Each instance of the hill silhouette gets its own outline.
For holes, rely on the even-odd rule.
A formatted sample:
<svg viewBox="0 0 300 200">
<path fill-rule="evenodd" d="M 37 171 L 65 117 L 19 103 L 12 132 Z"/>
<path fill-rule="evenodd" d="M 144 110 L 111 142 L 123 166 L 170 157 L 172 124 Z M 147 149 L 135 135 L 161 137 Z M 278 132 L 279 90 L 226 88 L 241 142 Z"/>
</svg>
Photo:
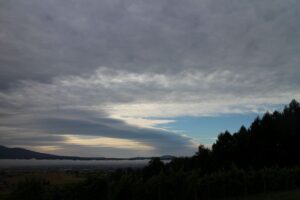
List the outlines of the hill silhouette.
<svg viewBox="0 0 300 200">
<path fill-rule="evenodd" d="M 62 159 L 67 160 L 145 160 L 153 158 L 151 157 L 141 157 L 121 158 L 116 158 L 96 157 L 88 157 L 68 156 L 54 155 L 52 154 L 42 153 L 29 150 L 22 148 L 10 148 L 0 145 L 0 159 L 35 159 L 62 160 Z M 159 158 L 162 160 L 170 160 L 175 156 L 168 155 L 164 155 Z"/>
<path fill-rule="evenodd" d="M 244 199 L 247 195 L 272 191 L 287 190 L 300 188 L 300 105 L 295 99 L 281 111 L 267 112 L 261 117 L 257 117 L 248 129 L 243 126 L 236 133 L 224 132 L 219 135 L 215 143 L 209 148 L 200 145 L 194 156 L 173 158 L 169 163 L 162 162 L 160 158 L 153 158 L 144 169 L 126 169 L 109 172 L 93 172 L 87 176 L 83 177 L 83 181 L 69 185 L 53 186 L 46 181 L 34 178 L 19 182 L 16 187 L 12 187 L 9 199 L 56 199 L 74 199 L 137 200 L 141 199 L 148 200 L 180 200 L 184 199 L 193 200 L 228 199 L 232 197 Z"/>
<path fill-rule="evenodd" d="M 43 153 L 41 153 L 25 149 L 21 148 L 9 148 L 4 146 L 0 146 L 0 159 L 80 159 L 80 157 L 65 156 L 61 156 Z"/>
</svg>

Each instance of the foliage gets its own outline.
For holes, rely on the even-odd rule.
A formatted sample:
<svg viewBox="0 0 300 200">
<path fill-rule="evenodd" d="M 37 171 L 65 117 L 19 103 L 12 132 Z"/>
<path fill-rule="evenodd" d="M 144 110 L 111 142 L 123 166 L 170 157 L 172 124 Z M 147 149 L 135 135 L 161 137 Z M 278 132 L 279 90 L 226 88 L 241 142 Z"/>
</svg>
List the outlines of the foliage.
<svg viewBox="0 0 300 200">
<path fill-rule="evenodd" d="M 50 200 L 69 199 L 75 200 L 86 199 L 124 200 L 129 199 L 157 200 L 170 199 L 174 200 L 189 199 L 193 200 L 223 198 L 235 196 L 245 196 L 251 194 L 273 191 L 292 189 L 300 187 L 300 141 L 300 104 L 294 100 L 281 112 L 266 113 L 262 118 L 257 117 L 248 129 L 242 126 L 237 133 L 231 134 L 227 131 L 219 135 L 217 141 L 210 149 L 200 145 L 196 154 L 191 157 L 182 157 L 174 158 L 170 163 L 165 164 L 158 158 L 153 158 L 144 169 L 134 170 L 119 170 L 109 173 L 95 174 L 83 181 L 58 187 L 50 185 L 45 181 L 36 179 L 26 180 L 16 185 L 11 194 L 11 199 L 46 199 Z"/>
<path fill-rule="evenodd" d="M 258 116 L 247 130 L 243 125 L 240 130 L 232 135 L 229 132 L 221 133 L 212 148 L 213 154 L 219 165 L 225 167 L 233 163 L 240 167 L 252 167 L 259 168 L 267 166 L 299 166 L 300 162 L 300 149 L 298 145 L 300 142 L 300 104 L 294 100 L 281 112 L 276 111 L 271 114 L 267 111 L 261 119 Z"/>
<path fill-rule="evenodd" d="M 121 171 L 122 175 L 118 177 L 114 177 L 110 175 L 95 175 L 81 182 L 57 187 L 45 183 L 45 181 L 36 179 L 23 181 L 19 183 L 12 193 L 11 199 L 38 199 L 57 200 L 61 199 L 70 200 L 82 200 L 86 199 L 93 200 L 111 200 L 128 199 L 137 200 L 142 199 L 147 200 L 158 199 L 156 200 L 170 199 L 174 200 L 189 199 L 193 200 L 204 199 L 213 199 L 236 196 L 246 196 L 258 193 L 299 188 L 300 184 L 300 167 L 288 168 L 281 168 L 277 167 L 265 168 L 258 170 L 248 169 L 250 170 L 240 169 L 233 166 L 232 168 L 220 170 L 209 174 L 203 174 L 200 170 L 178 171 L 161 171 L 160 174 L 144 179 L 140 176 L 142 172 L 132 171 Z"/>
</svg>

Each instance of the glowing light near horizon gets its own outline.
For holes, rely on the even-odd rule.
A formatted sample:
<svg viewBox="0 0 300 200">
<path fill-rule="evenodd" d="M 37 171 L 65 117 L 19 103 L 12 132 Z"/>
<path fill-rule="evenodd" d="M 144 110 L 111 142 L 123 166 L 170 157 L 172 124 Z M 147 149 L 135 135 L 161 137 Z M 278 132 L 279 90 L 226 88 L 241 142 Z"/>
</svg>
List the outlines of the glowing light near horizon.
<svg viewBox="0 0 300 200">
<path fill-rule="evenodd" d="M 152 150 L 156 149 L 154 147 L 139 141 L 126 139 L 115 138 L 105 137 L 85 136 L 78 136 L 68 135 L 64 137 L 66 138 L 66 139 L 65 143 L 85 146 L 98 147 L 105 147 L 121 149 L 144 150 Z"/>
<path fill-rule="evenodd" d="M 56 153 L 61 150 L 62 150 L 62 147 L 51 145 L 47 145 L 31 146 L 27 146 L 21 145 L 23 146 L 19 146 L 26 149 L 31 149 L 35 151 L 49 153 Z"/>
</svg>

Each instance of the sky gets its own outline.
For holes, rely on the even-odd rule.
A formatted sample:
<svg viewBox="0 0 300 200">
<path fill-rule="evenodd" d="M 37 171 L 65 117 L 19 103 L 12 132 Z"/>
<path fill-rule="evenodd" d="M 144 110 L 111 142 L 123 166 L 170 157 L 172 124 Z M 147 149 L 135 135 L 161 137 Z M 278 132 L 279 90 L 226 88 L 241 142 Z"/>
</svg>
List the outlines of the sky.
<svg viewBox="0 0 300 200">
<path fill-rule="evenodd" d="M 293 99 L 300 100 L 300 0 L 294 0 L 155 0 L 63 0 L 0 0 L 0 145 L 12 147 L 22 147 L 38 151 L 62 155 L 121 157 L 170 155 L 183 156 L 193 155 L 199 144 L 212 145 L 220 132 L 227 130 L 234 132 L 242 125 L 249 126 L 254 118 L 274 109 L 281 109 Z"/>
</svg>

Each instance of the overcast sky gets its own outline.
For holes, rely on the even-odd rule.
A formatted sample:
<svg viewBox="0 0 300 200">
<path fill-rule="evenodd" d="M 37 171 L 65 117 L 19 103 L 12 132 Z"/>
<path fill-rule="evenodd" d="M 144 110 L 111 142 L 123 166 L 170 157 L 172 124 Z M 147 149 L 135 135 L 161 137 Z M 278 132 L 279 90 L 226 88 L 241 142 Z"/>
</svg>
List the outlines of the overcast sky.
<svg viewBox="0 0 300 200">
<path fill-rule="evenodd" d="M 132 156 L 148 156 L 168 154 L 177 155 L 190 155 L 194 153 L 199 143 L 204 143 L 206 137 L 215 138 L 218 133 L 210 135 L 194 123 L 208 118 L 212 121 L 205 121 L 205 129 L 215 130 L 216 122 L 222 123 L 230 116 L 243 116 L 234 118 L 237 127 L 263 112 L 288 103 L 292 98 L 300 100 L 300 0 L 147 0 L 25 0 L 0 0 L 0 145 L 23 147 L 44 152 L 67 155 L 125 157 Z M 196 127 L 178 131 L 183 119 L 187 121 L 186 126 Z"/>
</svg>

